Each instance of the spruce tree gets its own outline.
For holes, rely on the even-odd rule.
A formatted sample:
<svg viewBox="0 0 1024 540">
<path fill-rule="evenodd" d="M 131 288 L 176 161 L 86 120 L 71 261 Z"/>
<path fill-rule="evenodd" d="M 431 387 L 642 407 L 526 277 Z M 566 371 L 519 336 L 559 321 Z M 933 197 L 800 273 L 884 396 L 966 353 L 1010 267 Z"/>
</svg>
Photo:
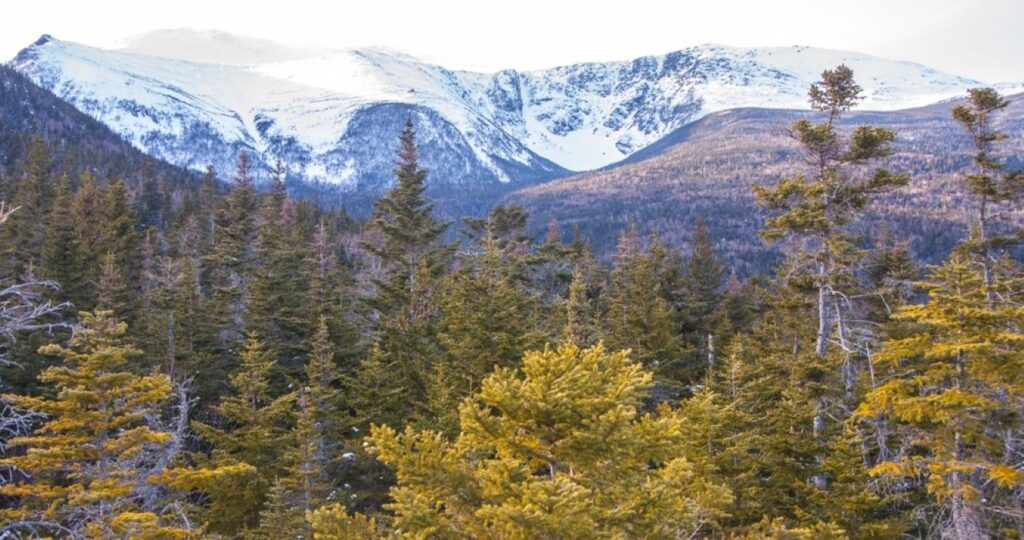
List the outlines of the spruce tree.
<svg viewBox="0 0 1024 540">
<path fill-rule="evenodd" d="M 293 494 L 283 479 L 277 479 L 269 489 L 266 502 L 260 512 L 259 525 L 252 529 L 246 530 L 242 537 L 247 540 L 283 540 L 289 538 L 313 538 L 305 521 L 303 510 L 295 504 Z"/>
<path fill-rule="evenodd" d="M 85 290 L 81 303 L 75 306 L 81 310 L 90 310 L 95 307 L 96 295 L 95 287 L 99 280 L 102 258 L 106 254 L 105 247 L 101 241 L 104 230 L 104 217 L 103 191 L 98 187 L 96 179 L 90 171 L 84 171 L 80 178 L 80 186 L 74 197 L 73 208 L 73 219 L 77 227 L 77 241 L 81 249 L 82 263 L 82 279 Z"/>
<path fill-rule="evenodd" d="M 576 345 L 584 348 L 594 346 L 600 340 L 601 320 L 596 298 L 592 297 L 591 288 L 588 284 L 588 277 L 578 265 L 573 274 L 567 298 L 565 302 L 565 323 L 563 327 L 561 338 L 563 343 Z"/>
<path fill-rule="evenodd" d="M 126 185 L 123 181 L 116 181 L 107 185 L 104 191 L 100 214 L 102 218 L 101 232 L 97 244 L 100 256 L 98 278 L 96 285 L 97 305 L 104 309 L 113 310 L 116 316 L 124 320 L 134 320 L 138 317 L 141 268 L 140 236 L 137 231 L 138 217 L 134 210 Z"/>
<path fill-rule="evenodd" d="M 968 103 L 955 106 L 952 110 L 952 116 L 970 135 L 975 154 L 973 158 L 974 170 L 963 179 L 968 195 L 974 197 L 975 213 L 968 239 L 958 249 L 971 253 L 980 261 L 986 285 L 991 286 L 993 282 L 993 266 L 996 250 L 1024 241 L 1024 236 L 1014 229 L 1007 234 L 999 234 L 996 228 L 999 209 L 1020 196 L 1024 191 L 1024 171 L 1007 171 L 1005 162 L 998 159 L 996 144 L 1007 139 L 1007 135 L 995 129 L 993 116 L 1008 106 L 1010 102 L 992 88 L 976 88 L 968 91 Z"/>
<path fill-rule="evenodd" d="M 359 368 L 352 389 L 353 393 L 380 390 L 379 383 L 404 392 L 404 404 L 399 423 L 422 414 L 426 406 L 432 365 L 443 353 L 437 338 L 438 308 L 436 300 L 442 277 L 454 247 L 443 243 L 441 238 L 449 225 L 434 218 L 432 206 L 426 199 L 424 182 L 427 173 L 419 167 L 414 131 L 410 120 L 401 134 L 395 187 L 377 201 L 369 226 L 369 233 L 374 240 L 364 242 L 363 247 L 380 261 L 382 276 L 373 280 L 376 291 L 364 299 L 375 315 L 374 332 L 379 359 L 393 368 L 391 375 L 383 381 L 377 379 L 375 360 L 371 359 Z M 356 412 L 361 418 L 371 418 L 370 409 Z M 379 408 L 379 404 L 363 401 L 372 409 Z M 383 417 L 372 420 L 383 423 Z"/>
<path fill-rule="evenodd" d="M 249 333 L 240 356 L 239 370 L 229 379 L 233 394 L 224 396 L 214 409 L 219 420 L 218 424 L 195 422 L 194 426 L 201 437 L 213 445 L 212 463 L 216 465 L 231 465 L 243 463 L 255 468 L 257 472 L 241 485 L 234 483 L 225 485 L 210 494 L 213 498 L 207 511 L 212 530 L 227 534 L 239 532 L 244 528 L 257 526 L 260 508 L 274 480 L 284 473 L 282 455 L 286 446 L 286 427 L 295 395 L 290 393 L 275 398 L 268 393 L 270 372 L 273 368 L 273 360 L 264 350 L 258 336 Z"/>
<path fill-rule="evenodd" d="M 448 538 L 597 538 L 614 537 L 679 538 L 711 533 L 732 497 L 727 489 L 711 481 L 682 454 L 682 443 L 690 436 L 679 412 L 663 405 L 655 414 L 637 414 L 652 378 L 624 352 L 610 354 L 599 347 L 583 350 L 570 345 L 560 349 L 526 353 L 520 370 L 500 368 L 483 382 L 480 391 L 460 405 L 460 435 L 453 442 L 435 432 L 374 427 L 370 440 L 374 452 L 397 471 L 398 485 L 391 490 L 392 502 L 386 506 L 394 512 L 392 535 L 413 538 L 430 535 Z M 314 531 L 326 538 L 350 528 L 362 535 L 376 525 L 362 516 L 349 517 L 335 507 L 314 514 Z"/>
<path fill-rule="evenodd" d="M 642 249 L 639 233 L 635 223 L 621 236 L 608 290 L 608 309 L 604 339 L 608 346 L 617 349 L 630 349 L 635 360 L 651 370 L 658 370 L 667 375 L 680 365 L 682 358 L 682 348 L 675 328 L 672 309 L 665 297 L 660 284 L 658 259 Z"/>
<path fill-rule="evenodd" d="M 265 194 L 259 213 L 254 254 L 256 267 L 253 273 L 247 318 L 247 327 L 263 336 L 269 352 L 275 356 L 286 373 L 295 374 L 299 369 L 302 360 L 309 352 L 307 343 L 312 333 L 312 321 L 307 312 L 309 307 L 308 286 L 304 279 L 305 243 L 297 224 L 294 207 L 285 190 L 283 179 L 279 169 L 272 182 L 269 193 Z"/>
<path fill-rule="evenodd" d="M 722 314 L 719 310 L 722 299 L 722 289 L 725 269 L 715 253 L 713 241 L 710 231 L 703 221 L 699 220 L 694 228 L 691 241 L 692 249 L 690 257 L 685 262 L 686 270 L 681 302 L 682 329 L 689 343 L 695 350 L 701 363 L 710 364 L 714 362 L 716 342 L 719 349 L 724 347 L 720 336 L 716 336 L 715 330 L 719 327 Z"/>
<path fill-rule="evenodd" d="M 2 461 L 28 474 L 19 482 L 0 486 L 0 494 L 18 499 L 18 504 L 1 510 L 5 532 L 23 522 L 27 531 L 49 530 L 60 536 L 100 538 L 150 538 L 183 537 L 197 533 L 202 528 L 186 516 L 191 509 L 181 505 L 187 497 L 170 493 L 176 490 L 201 489 L 247 471 L 237 468 L 194 468 L 176 464 L 175 456 L 183 434 L 159 428 L 157 422 L 172 396 L 172 386 L 166 374 L 137 375 L 131 364 L 142 353 L 123 341 L 127 325 L 115 321 L 110 312 L 81 313 L 81 325 L 66 347 L 54 344 L 43 347 L 39 353 L 59 356 L 64 362 L 45 370 L 39 378 L 55 387 L 54 397 L 4 396 L 17 406 L 42 413 L 47 417 L 33 434 L 14 439 L 12 443 L 28 450 Z M 188 486 L 178 485 L 178 478 L 192 477 Z M 187 412 L 187 399 L 177 405 Z"/>
<path fill-rule="evenodd" d="M 457 429 L 457 419 L 454 413 L 462 399 L 476 390 L 484 377 L 496 367 L 514 367 L 525 351 L 539 346 L 541 337 L 537 317 L 539 308 L 536 298 L 527 292 L 520 279 L 522 263 L 520 255 L 502 250 L 498 242 L 489 235 L 482 240 L 483 253 L 464 258 L 462 267 L 451 279 L 440 299 L 441 318 L 438 338 L 447 354 L 443 362 L 435 365 L 434 370 L 445 370 L 431 379 L 430 389 L 433 400 L 428 412 L 433 418 L 449 418 L 448 427 Z"/>
<path fill-rule="evenodd" d="M 237 169 L 231 189 L 225 197 L 221 198 L 212 225 L 213 249 L 205 261 L 209 271 L 212 291 L 212 307 L 215 313 L 216 337 L 222 348 L 230 348 L 242 342 L 244 337 L 244 323 L 250 286 L 254 267 L 254 250 L 256 235 L 256 214 L 258 202 L 250 156 L 244 151 L 239 154 Z"/>
<path fill-rule="evenodd" d="M 443 272 L 452 248 L 442 244 L 441 239 L 450 224 L 438 220 L 433 214 L 433 208 L 425 196 L 427 172 L 419 167 L 412 120 L 408 120 L 400 136 L 395 186 L 375 203 L 375 210 L 369 225 L 381 237 L 379 242 L 370 240 L 362 245 L 365 249 L 380 260 L 384 270 L 384 277 L 375 281 L 377 292 L 366 301 L 384 318 L 396 317 L 413 303 L 416 291 L 423 288 L 416 278 L 437 279 Z M 405 317 L 415 317 L 414 311 L 405 313 Z"/>
<path fill-rule="evenodd" d="M 875 358 L 877 370 L 885 381 L 868 391 L 855 416 L 867 421 L 882 415 L 895 425 L 906 444 L 914 445 L 910 451 L 890 455 L 873 466 L 872 475 L 925 480 L 928 493 L 941 510 L 934 515 L 935 533 L 952 538 L 980 538 L 988 531 L 997 531 L 1004 516 L 998 508 L 1002 501 L 1013 501 L 1024 480 L 1024 475 L 1016 463 L 1019 450 L 1011 434 L 1020 431 L 1019 399 L 1024 389 L 1020 366 L 1024 358 L 1023 317 L 1018 302 L 1021 284 L 1018 277 L 1003 281 L 996 271 L 991 288 L 984 282 L 988 276 L 974 269 L 971 259 L 956 257 L 932 270 L 930 278 L 921 285 L 928 294 L 927 304 L 902 306 L 894 318 L 915 323 L 907 336 L 888 340 Z M 990 298 L 988 291 L 999 291 Z"/>
<path fill-rule="evenodd" d="M 55 182 L 52 176 L 53 161 L 45 142 L 40 136 L 34 136 L 23 169 L 22 177 L 18 179 L 12 205 L 19 210 L 11 215 L 5 226 L 5 255 L 7 259 L 7 271 L 10 278 L 23 279 L 29 271 L 40 266 L 45 237 L 47 220 L 54 198 Z"/>
<path fill-rule="evenodd" d="M 46 239 L 42 249 L 41 273 L 44 278 L 56 282 L 61 288 L 55 293 L 59 300 L 66 301 L 77 307 L 88 305 L 88 288 L 84 280 L 87 274 L 86 259 L 79 241 L 77 226 L 72 206 L 73 197 L 70 177 L 64 175 L 61 179 L 47 222 Z"/>
<path fill-rule="evenodd" d="M 843 315 L 847 307 L 838 298 L 849 285 L 852 267 L 862 255 L 849 227 L 869 204 L 874 196 L 908 184 L 908 177 L 879 167 L 870 172 L 862 171 L 869 163 L 890 154 L 890 145 L 897 135 L 889 129 L 869 126 L 857 126 L 845 140 L 838 130 L 837 121 L 860 100 L 862 90 L 853 79 L 853 72 L 844 64 L 822 73 L 822 81 L 812 84 L 809 93 L 811 109 L 825 113 L 824 121 L 817 123 L 804 119 L 794 122 L 792 128 L 813 166 L 811 174 L 783 178 L 774 186 L 753 186 L 758 203 L 776 214 L 767 219 L 761 235 L 770 242 L 789 237 L 799 241 L 791 255 L 794 269 L 811 277 L 818 296 L 816 317 L 817 325 L 815 353 L 824 358 L 834 325 L 838 327 L 838 337 L 845 348 L 846 332 Z"/>
</svg>

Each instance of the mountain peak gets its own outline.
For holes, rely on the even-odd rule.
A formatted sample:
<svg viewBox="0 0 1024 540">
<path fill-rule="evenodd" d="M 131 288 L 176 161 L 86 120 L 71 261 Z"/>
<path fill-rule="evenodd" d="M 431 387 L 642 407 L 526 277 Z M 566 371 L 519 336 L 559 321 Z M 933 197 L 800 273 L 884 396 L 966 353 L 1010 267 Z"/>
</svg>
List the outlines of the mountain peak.
<svg viewBox="0 0 1024 540">
<path fill-rule="evenodd" d="M 54 39 L 52 35 L 48 34 L 42 34 L 31 46 L 42 46 L 48 43 Z"/>
</svg>

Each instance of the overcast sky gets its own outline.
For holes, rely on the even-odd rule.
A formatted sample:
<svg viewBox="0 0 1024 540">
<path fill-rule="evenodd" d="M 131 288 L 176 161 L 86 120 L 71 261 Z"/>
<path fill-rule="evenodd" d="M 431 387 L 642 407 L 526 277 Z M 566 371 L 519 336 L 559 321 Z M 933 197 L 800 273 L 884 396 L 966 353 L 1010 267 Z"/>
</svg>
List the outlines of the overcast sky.
<svg viewBox="0 0 1024 540">
<path fill-rule="evenodd" d="M 17 0 L 4 3 L 0 20 L 0 59 L 6 61 L 42 34 L 101 47 L 119 39 L 155 29 L 184 27 L 221 30 L 293 44 L 336 47 L 387 46 L 453 68 L 487 70 L 506 68 L 532 69 L 588 60 L 616 60 L 661 53 L 703 43 L 748 46 L 805 45 L 859 51 L 889 58 L 916 61 L 945 71 L 990 82 L 1024 80 L 1024 0 L 677 0 L 673 1 L 525 0 L 364 0 L 360 1 L 292 0 L 234 2 L 209 0 L 107 0 L 73 1 Z"/>
</svg>

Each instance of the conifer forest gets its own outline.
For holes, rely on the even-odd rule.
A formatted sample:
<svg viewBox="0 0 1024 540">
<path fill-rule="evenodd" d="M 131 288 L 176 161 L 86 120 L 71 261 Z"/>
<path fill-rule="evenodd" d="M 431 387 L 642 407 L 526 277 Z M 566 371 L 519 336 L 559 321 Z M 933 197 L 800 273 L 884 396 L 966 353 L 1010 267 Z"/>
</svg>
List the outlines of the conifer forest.
<svg viewBox="0 0 1024 540">
<path fill-rule="evenodd" d="M 947 189 L 959 212 L 942 229 L 949 242 L 921 258 L 908 228 L 886 225 L 894 196 L 921 186 L 913 171 L 889 166 L 899 132 L 891 126 L 846 122 L 865 95 L 854 69 L 839 63 L 802 91 L 808 113 L 785 126 L 792 145 L 781 173 L 769 181 L 743 180 L 753 210 L 738 218 L 762 253 L 760 267 L 735 265 L 712 212 L 671 236 L 635 219 L 624 221 L 614 245 L 596 246 L 584 230 L 552 219 L 539 234 L 525 205 L 502 198 L 478 217 L 447 218 L 432 198 L 431 137 L 422 137 L 418 116 L 403 117 L 400 136 L 377 141 L 392 180 L 365 214 L 289 187 L 288 164 L 238 150 L 230 179 L 211 167 L 204 176 L 117 149 L 99 130 L 70 141 L 50 125 L 3 137 L 0 200 L 0 539 L 58 538 L 431 539 L 750 539 L 1023 538 L 1024 532 L 1024 275 L 1020 130 L 1001 130 L 1013 97 L 985 86 L 962 93 L 947 117 L 970 147 Z"/>
</svg>

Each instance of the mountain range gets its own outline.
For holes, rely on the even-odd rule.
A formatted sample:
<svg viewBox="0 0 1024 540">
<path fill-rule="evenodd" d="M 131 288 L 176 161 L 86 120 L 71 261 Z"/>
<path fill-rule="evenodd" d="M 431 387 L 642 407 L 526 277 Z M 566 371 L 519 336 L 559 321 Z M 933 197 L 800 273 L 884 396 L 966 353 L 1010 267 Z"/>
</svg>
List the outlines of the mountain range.
<svg viewBox="0 0 1024 540">
<path fill-rule="evenodd" d="M 201 171 L 211 166 L 220 179 L 230 179 L 240 150 L 253 154 L 264 181 L 277 160 L 286 167 L 289 188 L 363 215 L 393 180 L 393 155 L 398 133 L 408 118 L 414 122 L 431 195 L 445 215 L 483 214 L 498 200 L 523 202 L 533 213 L 535 228 L 550 219 L 581 227 L 604 252 L 627 220 L 636 219 L 670 237 L 680 235 L 700 215 L 712 219 L 720 240 L 754 262 L 750 182 L 769 182 L 800 161 L 784 132 L 787 123 L 805 114 L 807 89 L 823 70 L 845 62 L 865 91 L 860 110 L 847 121 L 885 124 L 901 132 L 891 164 L 923 177 L 909 202 L 929 209 L 953 174 L 969 165 L 966 142 L 949 119 L 950 100 L 984 83 L 915 64 L 856 53 L 807 47 L 749 48 L 706 45 L 625 61 L 584 63 L 531 71 L 509 69 L 488 74 L 450 69 L 379 47 L 341 50 L 298 48 L 213 31 L 163 30 L 132 38 L 113 49 L 90 47 L 44 35 L 9 62 L 9 67 L 123 138 L 140 151 L 181 168 Z M 1013 107 L 1004 123 L 1014 137 L 1024 122 L 1021 107 Z M 998 85 L 1007 94 L 1022 89 L 1019 83 Z M 937 210 L 935 219 L 947 219 L 950 213 Z M 917 241 L 945 244 L 943 239 Z"/>
</svg>

